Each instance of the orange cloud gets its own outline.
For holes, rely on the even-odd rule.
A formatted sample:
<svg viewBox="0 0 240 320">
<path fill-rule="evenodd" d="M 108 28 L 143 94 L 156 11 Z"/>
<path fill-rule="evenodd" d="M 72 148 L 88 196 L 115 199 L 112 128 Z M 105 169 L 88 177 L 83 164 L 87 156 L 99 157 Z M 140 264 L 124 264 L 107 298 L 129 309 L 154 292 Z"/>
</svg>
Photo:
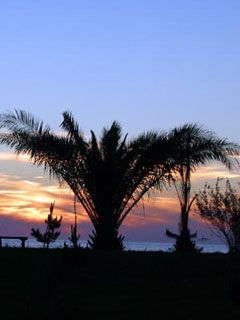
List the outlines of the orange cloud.
<svg viewBox="0 0 240 320">
<path fill-rule="evenodd" d="M 17 155 L 17 154 L 10 152 L 0 152 L 0 161 L 2 160 L 15 161 L 28 162 L 30 161 L 30 157 L 28 155 L 22 154 Z"/>
<path fill-rule="evenodd" d="M 232 171 L 234 170 L 229 171 L 227 168 L 220 164 L 216 163 L 215 164 L 211 166 L 211 165 L 199 167 L 196 171 L 192 176 L 192 182 L 201 181 L 206 181 L 214 179 L 216 180 L 218 177 L 232 179 L 239 179 L 240 177 L 240 172 L 236 170 Z"/>
<path fill-rule="evenodd" d="M 8 161 L 8 174 L 0 167 L 0 228 L 4 229 L 6 233 L 10 232 L 13 225 L 13 221 L 19 221 L 27 226 L 25 230 L 30 231 L 30 227 L 37 225 L 41 225 L 49 212 L 49 206 L 54 200 L 56 204 L 55 209 L 56 214 L 63 215 L 63 223 L 62 232 L 69 233 L 71 223 L 73 223 L 73 196 L 71 191 L 66 186 L 59 188 L 58 183 L 49 179 L 37 168 L 31 167 L 31 176 L 26 175 L 26 163 L 29 162 L 28 157 L 24 156 L 16 157 L 13 153 L 0 153 L 0 165 L 2 161 Z M 177 228 L 179 216 L 179 205 L 174 188 L 170 188 L 162 193 L 155 191 L 150 198 L 146 197 L 132 211 L 125 220 L 122 229 L 128 230 L 129 235 L 141 232 L 143 239 L 147 238 L 147 232 L 150 239 L 154 229 L 156 235 L 160 229 L 165 230 L 166 227 Z M 215 166 L 206 166 L 199 168 L 193 176 L 192 185 L 193 189 L 193 193 L 204 185 L 205 181 L 212 180 L 220 176 L 235 179 L 239 178 L 239 174 L 227 171 L 224 167 L 213 164 Z M 86 236 L 91 228 L 90 221 L 80 204 L 78 208 L 79 214 L 79 219 L 80 233 Z M 191 221 L 196 229 L 204 225 L 197 215 L 193 215 Z M 14 174 L 9 174 L 12 167 Z M 15 170 L 16 162 L 19 169 Z"/>
</svg>

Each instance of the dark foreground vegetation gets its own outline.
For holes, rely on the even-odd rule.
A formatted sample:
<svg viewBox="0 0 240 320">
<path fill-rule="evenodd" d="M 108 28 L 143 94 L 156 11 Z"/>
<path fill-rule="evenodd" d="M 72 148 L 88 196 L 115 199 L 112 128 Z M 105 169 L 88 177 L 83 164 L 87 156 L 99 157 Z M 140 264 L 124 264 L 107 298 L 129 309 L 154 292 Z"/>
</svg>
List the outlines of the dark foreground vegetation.
<svg viewBox="0 0 240 320">
<path fill-rule="evenodd" d="M 240 257 L 235 255 L 214 254 L 180 255 L 169 253 L 129 252 L 95 252 L 83 250 L 76 251 L 67 249 L 50 250 L 42 249 L 21 249 L 3 248 L 0 252 L 0 289 L 1 319 L 102 319 L 240 319 Z"/>
</svg>

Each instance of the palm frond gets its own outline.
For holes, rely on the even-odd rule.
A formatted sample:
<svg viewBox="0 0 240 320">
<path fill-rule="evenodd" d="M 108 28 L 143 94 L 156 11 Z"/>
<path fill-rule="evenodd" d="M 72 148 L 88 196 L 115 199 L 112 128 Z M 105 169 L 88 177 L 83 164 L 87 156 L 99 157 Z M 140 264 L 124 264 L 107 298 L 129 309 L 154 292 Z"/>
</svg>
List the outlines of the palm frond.
<svg viewBox="0 0 240 320">
<path fill-rule="evenodd" d="M 39 134 L 43 134 L 51 132 L 49 126 L 44 126 L 43 122 L 36 119 L 35 118 L 32 114 L 23 110 L 14 110 L 13 112 L 11 111 L 4 113 L 3 112 L 0 116 L 0 128 L 4 128 L 14 133 L 20 133 Z"/>
<path fill-rule="evenodd" d="M 234 168 L 234 163 L 237 164 L 238 163 L 236 158 L 239 154 L 240 149 L 238 145 L 234 143 L 230 142 L 226 139 L 218 138 L 214 132 L 204 129 L 203 127 L 196 124 L 186 124 L 170 131 L 168 138 L 172 142 L 174 154 L 173 157 L 177 165 L 183 164 L 190 163 L 192 171 L 193 170 L 200 165 L 201 165 L 214 160 L 219 161 L 229 169 Z"/>
<path fill-rule="evenodd" d="M 122 130 L 121 126 L 118 122 L 114 121 L 109 129 L 108 128 L 104 128 L 102 132 L 102 136 L 101 136 L 99 145 L 103 157 L 110 160 L 111 158 L 115 153 L 119 146 L 121 140 Z"/>
</svg>

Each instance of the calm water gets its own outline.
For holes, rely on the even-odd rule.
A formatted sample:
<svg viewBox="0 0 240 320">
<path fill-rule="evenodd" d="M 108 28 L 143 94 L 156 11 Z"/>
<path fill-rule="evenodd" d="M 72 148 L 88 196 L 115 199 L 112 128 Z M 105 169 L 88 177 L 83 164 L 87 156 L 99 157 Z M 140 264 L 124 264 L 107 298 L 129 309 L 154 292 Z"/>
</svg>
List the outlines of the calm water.
<svg viewBox="0 0 240 320">
<path fill-rule="evenodd" d="M 173 243 L 143 242 L 125 242 L 125 244 L 126 250 L 147 251 L 164 251 L 166 252 L 171 250 L 173 246 Z M 217 252 L 226 253 L 228 248 L 224 245 L 220 244 L 213 244 L 197 243 L 198 247 L 203 247 L 203 252 L 210 252 L 208 253 Z M 3 246 L 16 247 L 20 247 L 21 243 L 20 240 L 2 240 Z M 26 247 L 33 248 L 42 248 L 42 244 L 33 239 L 30 239 L 26 241 Z M 57 241 L 49 246 L 52 248 L 60 248 L 64 247 L 64 242 L 69 246 L 71 245 L 69 241 L 67 240 L 57 240 Z M 87 245 L 87 241 L 81 239 L 80 243 L 82 247 L 86 247 Z"/>
</svg>

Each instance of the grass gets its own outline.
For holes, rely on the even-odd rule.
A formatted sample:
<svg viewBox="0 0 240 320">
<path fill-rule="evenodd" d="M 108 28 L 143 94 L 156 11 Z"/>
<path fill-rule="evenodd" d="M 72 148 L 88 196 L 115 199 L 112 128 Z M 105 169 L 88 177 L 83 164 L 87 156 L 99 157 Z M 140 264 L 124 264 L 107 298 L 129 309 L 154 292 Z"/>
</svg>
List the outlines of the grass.
<svg viewBox="0 0 240 320">
<path fill-rule="evenodd" d="M 77 252 L 64 249 L 53 249 L 49 250 L 37 249 L 25 249 L 1 248 L 0 253 L 0 291 L 1 319 L 42 319 L 112 319 L 116 320 L 141 319 L 236 319 L 240 317 L 240 257 L 221 254 L 201 254 L 196 256 L 186 255 L 177 255 L 172 253 L 142 252 L 125 252 L 121 253 L 93 252 L 85 250 Z"/>
</svg>

